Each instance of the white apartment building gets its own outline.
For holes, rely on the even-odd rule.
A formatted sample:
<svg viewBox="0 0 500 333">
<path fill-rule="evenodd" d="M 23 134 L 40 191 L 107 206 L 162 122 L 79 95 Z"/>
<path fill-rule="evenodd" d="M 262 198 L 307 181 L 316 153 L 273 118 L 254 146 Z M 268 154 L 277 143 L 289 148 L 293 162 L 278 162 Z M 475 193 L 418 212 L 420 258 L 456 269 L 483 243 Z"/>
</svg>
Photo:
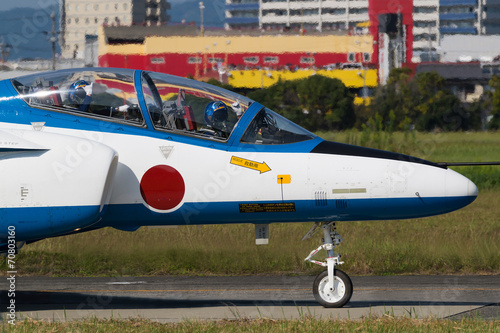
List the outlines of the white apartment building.
<svg viewBox="0 0 500 333">
<path fill-rule="evenodd" d="M 309 1 L 271 0 L 259 0 L 260 4 L 259 17 L 259 25 L 260 29 L 293 28 L 315 29 L 319 31 L 328 30 L 347 29 L 355 26 L 359 23 L 365 22 L 369 20 L 368 9 L 368 0 L 357 0 L 341 1 L 331 0 Z"/>
<path fill-rule="evenodd" d="M 439 48 L 440 39 L 439 20 L 439 0 L 413 0 L 413 62 L 418 62 L 422 61 L 437 60 L 437 51 Z"/>
<path fill-rule="evenodd" d="M 103 25 L 108 26 L 129 26 L 133 24 L 144 25 L 156 25 L 165 24 L 169 18 L 165 11 L 171 7 L 166 0 L 113 0 L 109 1 L 95 0 L 61 0 L 60 8 L 61 22 L 61 31 L 60 40 L 62 57 L 69 59 L 84 59 L 86 46 L 86 42 L 94 43 L 98 28 Z"/>
</svg>

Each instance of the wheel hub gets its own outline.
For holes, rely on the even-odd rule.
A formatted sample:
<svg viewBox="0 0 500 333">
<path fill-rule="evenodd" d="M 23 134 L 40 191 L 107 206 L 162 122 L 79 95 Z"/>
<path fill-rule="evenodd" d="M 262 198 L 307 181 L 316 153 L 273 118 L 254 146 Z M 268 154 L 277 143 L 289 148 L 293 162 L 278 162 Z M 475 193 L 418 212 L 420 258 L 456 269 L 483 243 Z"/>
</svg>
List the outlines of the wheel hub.
<svg viewBox="0 0 500 333">
<path fill-rule="evenodd" d="M 328 277 L 325 277 L 321 282 L 319 286 L 319 293 L 324 300 L 330 303 L 336 302 L 340 301 L 345 294 L 345 285 L 342 280 L 341 280 L 336 277 L 335 276 L 334 283 L 334 287 L 332 291 L 328 286 Z"/>
</svg>

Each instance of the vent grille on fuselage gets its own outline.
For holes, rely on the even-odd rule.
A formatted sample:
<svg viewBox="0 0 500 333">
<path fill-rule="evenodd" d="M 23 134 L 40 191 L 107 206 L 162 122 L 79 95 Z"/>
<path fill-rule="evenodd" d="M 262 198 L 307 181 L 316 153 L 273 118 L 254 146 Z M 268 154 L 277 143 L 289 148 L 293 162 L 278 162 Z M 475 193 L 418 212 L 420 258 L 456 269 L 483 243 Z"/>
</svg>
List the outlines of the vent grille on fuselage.
<svg viewBox="0 0 500 333">
<path fill-rule="evenodd" d="M 315 202 L 316 206 L 320 207 L 324 207 L 327 206 L 327 201 L 326 192 L 322 191 L 316 191 L 315 194 Z"/>
<path fill-rule="evenodd" d="M 335 200 L 335 205 L 337 209 L 346 209 L 348 206 L 348 202 L 349 201 L 341 199 L 343 200 Z"/>
</svg>

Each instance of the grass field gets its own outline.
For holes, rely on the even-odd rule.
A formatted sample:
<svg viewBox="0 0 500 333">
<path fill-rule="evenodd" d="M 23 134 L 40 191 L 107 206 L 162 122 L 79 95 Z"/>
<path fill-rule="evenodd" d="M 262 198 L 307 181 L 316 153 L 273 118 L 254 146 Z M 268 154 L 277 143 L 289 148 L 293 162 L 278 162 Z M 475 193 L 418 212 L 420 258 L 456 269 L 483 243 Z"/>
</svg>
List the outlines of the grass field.
<svg viewBox="0 0 500 333">
<path fill-rule="evenodd" d="M 269 319 L 251 320 L 244 319 L 231 321 L 226 320 L 205 322 L 187 321 L 176 324 L 162 324 L 146 320 L 137 319 L 107 320 L 91 319 L 75 322 L 54 322 L 27 320 L 17 322 L 15 326 L 4 323 L 0 325 L 2 332 L 77 332 L 85 333 L 90 332 L 94 333 L 99 332 L 111 333 L 116 332 L 212 332 L 216 333 L 223 332 L 315 332 L 378 332 L 382 333 L 389 332 L 438 332 L 500 332 L 500 320 L 486 321 L 478 319 L 466 319 L 459 321 L 431 319 L 397 318 L 388 315 L 381 317 L 367 318 L 359 321 L 349 320 L 321 320 L 308 317 L 296 320 L 273 320 Z"/>
<path fill-rule="evenodd" d="M 312 224 L 302 223 L 290 224 L 271 224 L 270 229 L 270 246 L 255 246 L 253 225 L 181 226 L 177 228 L 142 228 L 132 233 L 109 229 L 45 240 L 25 246 L 16 258 L 16 266 L 20 275 L 81 276 L 128 276 L 178 274 L 213 275 L 262 274 L 314 274 L 323 268 L 302 261 L 311 251 L 319 245 L 319 235 L 305 242 L 299 241 Z M 345 262 L 342 268 L 351 275 L 384 274 L 449 274 L 453 273 L 500 274 L 500 166 L 496 167 L 456 168 L 476 182 L 480 190 L 479 198 L 468 207 L 449 214 L 422 219 L 397 221 L 359 222 L 338 223 L 337 227 L 345 241 L 337 248 Z M 500 133 L 460 133 L 407 135 L 399 133 L 381 139 L 372 135 L 367 139 L 364 133 L 336 133 L 333 138 L 337 141 L 360 144 L 363 135 L 365 145 L 397 151 L 436 161 L 500 161 Z M 7 271 L 5 259 L 2 263 L 2 274 Z M 328 139 L 333 139 L 329 133 L 322 135 Z"/>
</svg>

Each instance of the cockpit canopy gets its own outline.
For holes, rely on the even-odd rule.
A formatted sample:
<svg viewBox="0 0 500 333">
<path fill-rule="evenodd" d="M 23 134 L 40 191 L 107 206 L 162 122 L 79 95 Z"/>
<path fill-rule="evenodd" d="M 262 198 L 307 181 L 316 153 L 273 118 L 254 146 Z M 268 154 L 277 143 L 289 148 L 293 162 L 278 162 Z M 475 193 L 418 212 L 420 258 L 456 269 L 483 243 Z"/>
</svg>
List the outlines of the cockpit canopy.
<svg viewBox="0 0 500 333">
<path fill-rule="evenodd" d="M 139 101 L 134 84 L 134 71 L 119 69 L 83 69 L 79 70 L 64 70 L 30 75 L 12 79 L 12 83 L 26 103 L 32 107 L 50 109 L 62 112 L 78 113 L 84 116 L 102 118 L 109 120 L 115 120 L 136 125 L 144 125 L 144 119 L 139 106 Z M 85 82 L 87 87 L 80 86 L 75 89 L 75 83 Z M 83 93 L 81 101 L 71 97 Z M 127 112 L 119 111 L 126 108 Z M 90 96 L 85 100 L 86 95 Z"/>
<path fill-rule="evenodd" d="M 220 88 L 200 82 L 153 72 L 144 72 L 141 78 L 141 87 L 148 113 L 155 129 L 177 132 L 220 140 L 227 140 L 241 117 L 252 103 L 250 99 Z M 227 117 L 223 119 L 218 119 L 209 123 L 205 114 L 207 107 L 214 102 L 220 102 L 227 108 Z"/>
<path fill-rule="evenodd" d="M 294 143 L 312 139 L 316 136 L 283 117 L 245 97 L 227 90 L 201 82 L 160 73 L 110 68 L 84 68 L 41 73 L 12 79 L 12 83 L 24 101 L 31 107 L 73 114 L 80 116 L 115 122 L 188 136 L 226 142 L 233 133 L 238 132 L 240 144 L 272 145 Z M 208 117 L 208 104 L 223 109 L 222 115 L 214 118 Z M 245 130 L 234 131 L 238 126 L 246 126 Z"/>
</svg>

